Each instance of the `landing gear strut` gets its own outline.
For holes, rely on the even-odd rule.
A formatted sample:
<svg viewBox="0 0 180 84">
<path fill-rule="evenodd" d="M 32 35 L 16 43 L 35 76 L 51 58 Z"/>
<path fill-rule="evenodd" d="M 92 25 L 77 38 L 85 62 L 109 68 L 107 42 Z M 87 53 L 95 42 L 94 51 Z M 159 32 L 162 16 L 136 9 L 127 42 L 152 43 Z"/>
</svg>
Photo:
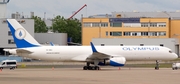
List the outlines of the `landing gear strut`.
<svg viewBox="0 0 180 84">
<path fill-rule="evenodd" d="M 157 59 L 156 62 L 155 70 L 159 70 L 159 63 Z"/>
<path fill-rule="evenodd" d="M 83 70 L 99 70 L 100 68 L 101 67 L 95 66 L 90 66 L 90 64 L 91 63 L 87 62 L 87 66 L 85 66 L 84 65 Z"/>
</svg>

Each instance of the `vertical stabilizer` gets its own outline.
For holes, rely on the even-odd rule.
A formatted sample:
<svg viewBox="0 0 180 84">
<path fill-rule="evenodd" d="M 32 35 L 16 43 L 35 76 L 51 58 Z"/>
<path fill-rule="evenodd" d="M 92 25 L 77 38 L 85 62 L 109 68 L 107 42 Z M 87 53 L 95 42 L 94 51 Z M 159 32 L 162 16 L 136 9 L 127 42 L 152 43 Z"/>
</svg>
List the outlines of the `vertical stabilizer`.
<svg viewBox="0 0 180 84">
<path fill-rule="evenodd" d="M 24 27 L 19 24 L 19 22 L 18 22 L 14 19 L 7 19 L 8 26 L 11 32 L 17 47 L 18 48 L 34 47 L 40 46 L 40 44 L 28 33 Z"/>
</svg>

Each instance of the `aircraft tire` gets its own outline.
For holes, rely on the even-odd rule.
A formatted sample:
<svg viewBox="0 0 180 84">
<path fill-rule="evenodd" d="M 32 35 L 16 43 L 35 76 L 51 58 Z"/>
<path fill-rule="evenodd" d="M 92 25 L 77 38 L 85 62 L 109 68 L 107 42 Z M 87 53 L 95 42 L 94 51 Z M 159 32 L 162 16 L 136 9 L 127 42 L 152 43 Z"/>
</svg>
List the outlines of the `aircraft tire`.
<svg viewBox="0 0 180 84">
<path fill-rule="evenodd" d="M 156 65 L 155 70 L 159 70 L 159 66 L 158 68 Z"/>
<path fill-rule="evenodd" d="M 85 66 L 84 65 L 83 70 L 88 70 L 88 68 L 89 67 Z"/>
<path fill-rule="evenodd" d="M 93 67 L 92 66 L 88 66 L 88 70 L 93 70 Z"/>
<path fill-rule="evenodd" d="M 14 70 L 16 68 L 12 67 L 11 66 L 10 70 Z"/>
<path fill-rule="evenodd" d="M 99 70 L 99 67 L 97 66 L 95 66 L 95 70 Z"/>
<path fill-rule="evenodd" d="M 91 66 L 93 71 L 94 69 L 95 71 L 95 67 L 93 66 Z"/>
</svg>

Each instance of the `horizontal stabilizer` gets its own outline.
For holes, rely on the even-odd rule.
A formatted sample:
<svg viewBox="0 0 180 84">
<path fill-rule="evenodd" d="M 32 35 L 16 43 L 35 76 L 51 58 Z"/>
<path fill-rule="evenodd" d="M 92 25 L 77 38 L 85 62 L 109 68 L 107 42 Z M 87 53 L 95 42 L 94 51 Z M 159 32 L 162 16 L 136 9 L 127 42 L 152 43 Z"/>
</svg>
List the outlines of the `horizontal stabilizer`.
<svg viewBox="0 0 180 84">
<path fill-rule="evenodd" d="M 3 51 L 10 52 L 8 51 L 12 49 L 3 49 Z"/>
</svg>

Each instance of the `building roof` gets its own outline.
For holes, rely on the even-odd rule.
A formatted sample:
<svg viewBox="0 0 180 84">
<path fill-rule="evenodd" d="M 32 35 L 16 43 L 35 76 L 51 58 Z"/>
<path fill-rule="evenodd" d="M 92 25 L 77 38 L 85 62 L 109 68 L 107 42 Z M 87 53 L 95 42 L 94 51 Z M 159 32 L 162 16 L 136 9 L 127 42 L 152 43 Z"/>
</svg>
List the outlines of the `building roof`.
<svg viewBox="0 0 180 84">
<path fill-rule="evenodd" d="M 161 11 L 153 12 L 142 12 L 134 11 L 132 12 L 112 12 L 112 14 L 102 14 L 89 16 L 89 18 L 103 18 L 107 17 L 110 18 L 115 18 L 116 16 L 116 15 L 120 14 L 122 18 L 140 18 L 144 17 L 151 18 L 167 18 L 176 19 L 180 19 L 180 11 L 172 12 Z"/>
</svg>

